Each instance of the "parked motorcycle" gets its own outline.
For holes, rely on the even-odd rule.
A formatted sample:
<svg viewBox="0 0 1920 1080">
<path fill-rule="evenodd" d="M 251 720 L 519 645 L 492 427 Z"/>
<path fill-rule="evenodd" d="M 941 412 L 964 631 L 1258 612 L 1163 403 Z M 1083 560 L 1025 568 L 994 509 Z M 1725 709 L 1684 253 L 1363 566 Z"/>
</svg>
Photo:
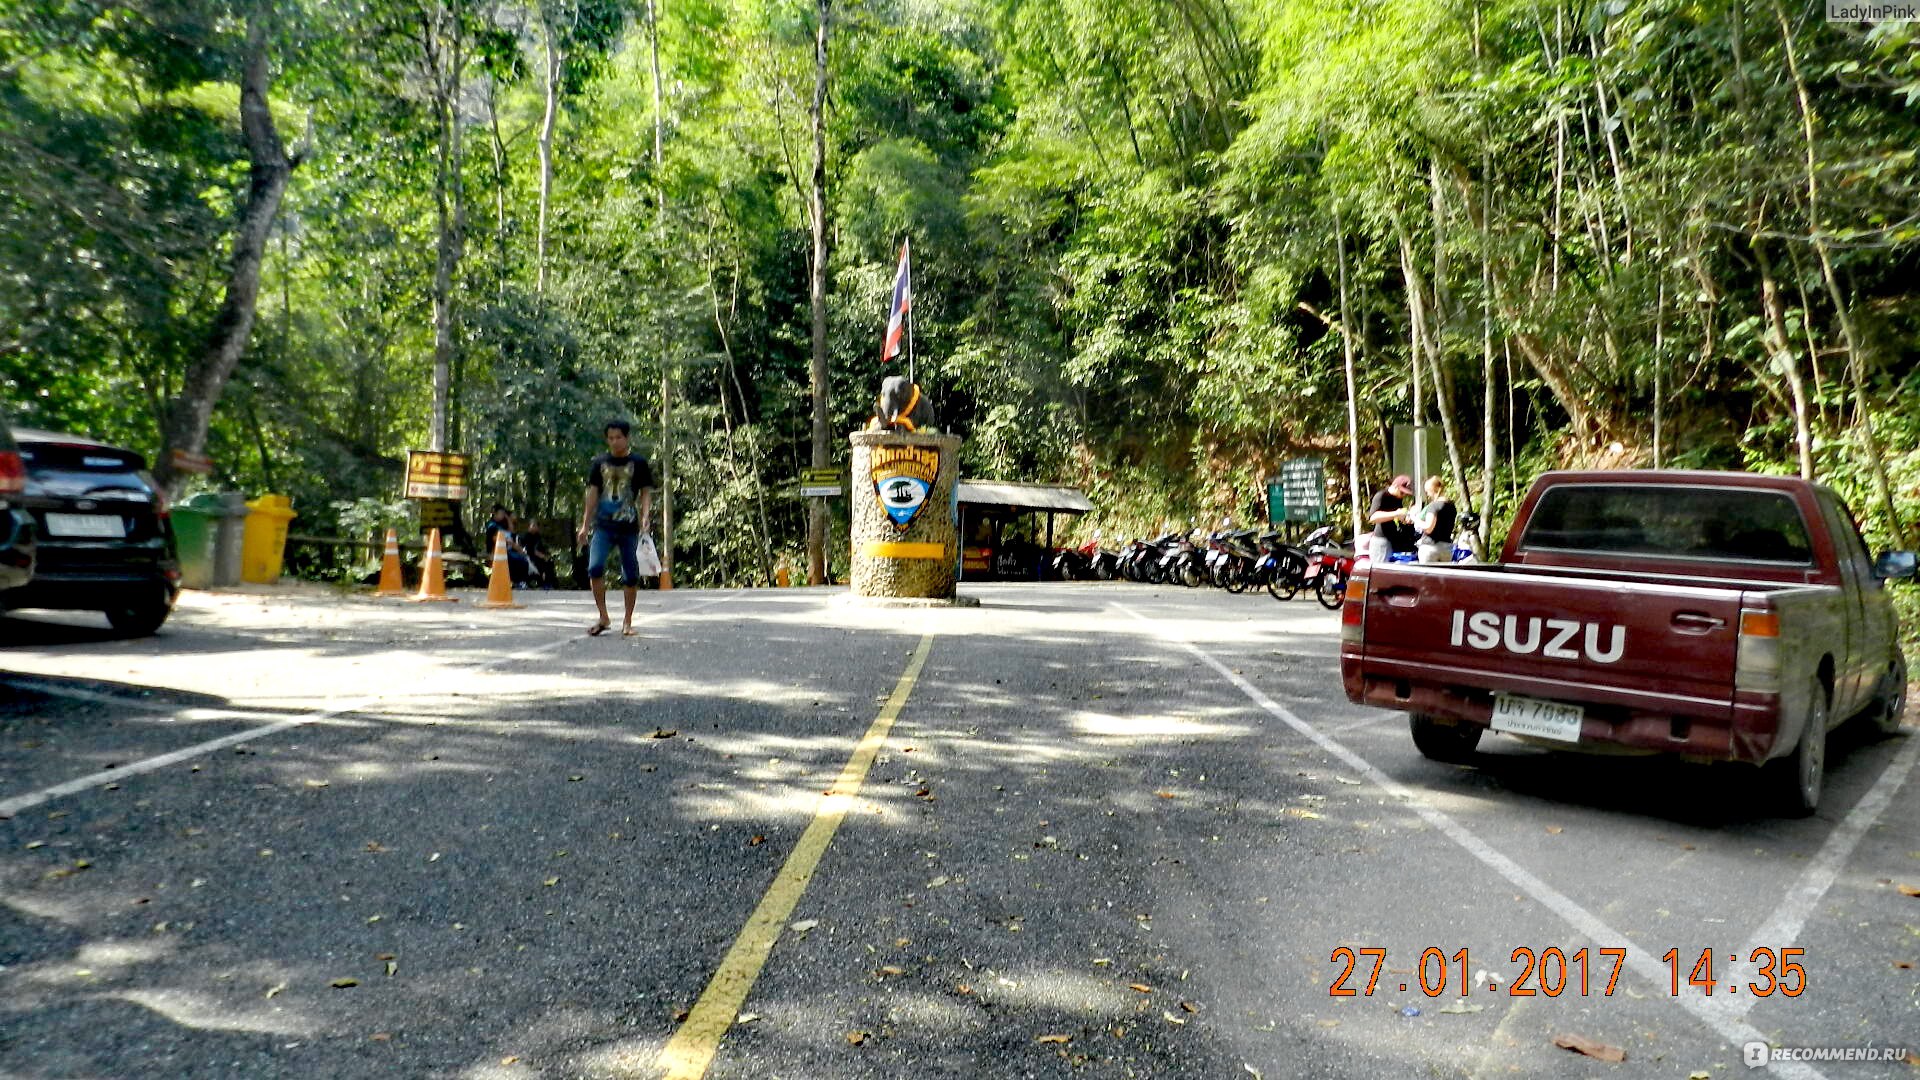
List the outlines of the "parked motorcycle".
<svg viewBox="0 0 1920 1080">
<path fill-rule="evenodd" d="M 1213 585 L 1237 594 L 1244 591 L 1254 582 L 1261 553 L 1252 546 L 1255 529 L 1241 530 L 1221 530 L 1210 535 L 1206 557 L 1209 579 Z"/>
<path fill-rule="evenodd" d="M 1284 543 L 1278 530 L 1260 535 L 1261 556 L 1256 565 L 1253 583 L 1263 585 L 1275 600 L 1284 602 L 1292 600 L 1302 586 L 1308 563 L 1306 552 L 1302 548 Z"/>
<path fill-rule="evenodd" d="M 1342 543 L 1332 538 L 1330 526 L 1309 536 L 1310 565 L 1305 576 L 1305 587 L 1314 593 L 1316 599 L 1322 606 L 1331 610 L 1338 610 L 1344 601 L 1346 585 L 1355 561 L 1353 553 Z"/>
</svg>

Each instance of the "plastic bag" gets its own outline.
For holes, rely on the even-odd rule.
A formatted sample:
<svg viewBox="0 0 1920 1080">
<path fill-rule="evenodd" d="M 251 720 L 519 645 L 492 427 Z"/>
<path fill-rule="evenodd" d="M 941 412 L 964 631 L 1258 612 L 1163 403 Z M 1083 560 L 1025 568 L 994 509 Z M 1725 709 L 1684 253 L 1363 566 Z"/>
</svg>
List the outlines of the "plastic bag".
<svg viewBox="0 0 1920 1080">
<path fill-rule="evenodd" d="M 640 533 L 637 544 L 637 563 L 640 577 L 656 577 L 662 572 L 662 564 L 654 541 L 649 533 Z"/>
</svg>

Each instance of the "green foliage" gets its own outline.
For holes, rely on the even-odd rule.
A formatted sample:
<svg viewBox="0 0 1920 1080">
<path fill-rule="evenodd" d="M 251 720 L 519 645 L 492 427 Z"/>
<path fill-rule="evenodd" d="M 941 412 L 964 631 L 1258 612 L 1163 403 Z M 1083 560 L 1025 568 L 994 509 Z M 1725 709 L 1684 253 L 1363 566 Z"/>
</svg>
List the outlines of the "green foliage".
<svg viewBox="0 0 1920 1080">
<path fill-rule="evenodd" d="M 1492 487 L 1496 528 L 1537 471 L 1567 464 L 1648 465 L 1667 466 L 1796 470 L 1795 393 L 1805 404 L 1815 473 L 1846 496 L 1877 547 L 1898 541 L 1874 463 L 1910 530 L 1920 489 L 1920 64 L 1912 25 L 1832 26 L 1806 5 L 1650 3 L 1238 0 L 850 0 L 833 6 L 828 137 L 828 351 L 834 457 L 872 408 L 882 326 L 900 240 L 913 242 L 915 368 L 973 475 L 1082 483 L 1101 510 L 1080 528 L 1137 536 L 1189 518 L 1245 517 L 1263 482 L 1290 456 L 1322 456 L 1345 496 L 1347 346 L 1354 354 L 1362 485 L 1384 476 L 1389 429 L 1419 416 L 1441 433 L 1430 364 L 1417 403 L 1409 385 L 1415 330 L 1433 339 L 1472 502 Z M 603 0 L 525 0 L 490 6 L 311 2 L 275 9 L 276 112 L 284 132 L 314 126 L 267 255 L 252 345 L 214 416 L 209 445 L 225 483 L 292 493 L 310 531 L 364 528 L 364 507 L 393 498 L 404 451 L 428 440 L 440 134 L 421 79 L 420 14 L 446 14 L 462 40 L 461 256 L 453 274 L 456 442 L 475 456 L 474 502 L 569 519 L 604 417 L 631 416 L 649 453 L 671 443 L 680 577 L 689 584 L 764 580 L 771 557 L 798 552 L 806 511 L 792 484 L 809 453 L 812 4 L 806 0 L 690 0 L 661 7 L 662 115 L 657 118 L 645 7 Z M 0 392 L 22 418 L 157 448 L 157 420 L 216 311 L 245 174 L 232 90 L 237 8 L 141 0 L 94 19 L 88 6 L 33 2 L 0 11 Z M 541 285 L 538 154 L 548 42 L 565 54 Z M 659 430 L 662 381 L 675 388 L 670 432 Z"/>
</svg>

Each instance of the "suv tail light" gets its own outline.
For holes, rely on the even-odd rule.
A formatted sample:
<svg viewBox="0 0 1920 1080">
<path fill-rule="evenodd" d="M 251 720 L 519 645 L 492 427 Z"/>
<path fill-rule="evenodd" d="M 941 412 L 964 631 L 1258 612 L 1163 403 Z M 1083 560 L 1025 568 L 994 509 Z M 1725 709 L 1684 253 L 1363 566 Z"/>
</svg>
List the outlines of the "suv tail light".
<svg viewBox="0 0 1920 1080">
<path fill-rule="evenodd" d="M 1747 607 L 1741 610 L 1737 648 L 1735 682 L 1737 690 L 1777 694 L 1780 690 L 1779 613 L 1770 608 Z"/>
<path fill-rule="evenodd" d="M 0 495 L 19 495 L 25 490 L 26 472 L 23 460 L 17 451 L 7 450 L 0 450 Z"/>
</svg>

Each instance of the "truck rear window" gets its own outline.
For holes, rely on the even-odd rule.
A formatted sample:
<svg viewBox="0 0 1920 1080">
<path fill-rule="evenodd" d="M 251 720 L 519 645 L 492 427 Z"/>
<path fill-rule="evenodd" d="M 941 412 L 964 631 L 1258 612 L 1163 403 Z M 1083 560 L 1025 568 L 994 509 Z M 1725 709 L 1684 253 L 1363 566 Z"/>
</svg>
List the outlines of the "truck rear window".
<svg viewBox="0 0 1920 1080">
<path fill-rule="evenodd" d="M 1572 485 L 1549 488 L 1535 505 L 1520 545 L 1524 549 L 1578 551 L 1809 565 L 1812 560 L 1807 528 L 1797 504 L 1786 493 L 1746 489 L 1718 489 L 1695 486 L 1633 486 L 1620 484 Z"/>
</svg>

